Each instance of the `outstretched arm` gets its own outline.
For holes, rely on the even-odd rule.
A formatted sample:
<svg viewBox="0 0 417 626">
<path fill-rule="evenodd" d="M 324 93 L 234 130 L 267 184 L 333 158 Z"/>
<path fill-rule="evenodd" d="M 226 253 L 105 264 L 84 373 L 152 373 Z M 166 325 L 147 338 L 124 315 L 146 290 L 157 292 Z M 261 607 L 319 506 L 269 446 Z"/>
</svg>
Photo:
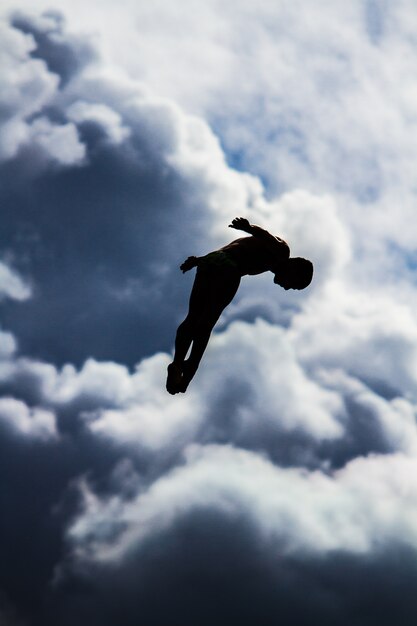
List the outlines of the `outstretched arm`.
<svg viewBox="0 0 417 626">
<path fill-rule="evenodd" d="M 235 217 L 232 221 L 229 227 L 237 230 L 241 230 L 258 238 L 263 240 L 267 243 L 275 245 L 284 241 L 273 235 L 266 230 L 256 225 L 250 224 L 246 218 L 240 217 Z"/>
</svg>

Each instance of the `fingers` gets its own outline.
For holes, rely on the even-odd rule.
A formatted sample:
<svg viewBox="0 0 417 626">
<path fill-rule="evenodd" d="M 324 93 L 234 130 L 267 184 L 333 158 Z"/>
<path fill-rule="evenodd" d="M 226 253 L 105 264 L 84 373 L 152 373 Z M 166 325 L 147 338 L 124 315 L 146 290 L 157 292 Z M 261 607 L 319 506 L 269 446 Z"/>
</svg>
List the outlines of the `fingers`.
<svg viewBox="0 0 417 626">
<path fill-rule="evenodd" d="M 244 218 L 240 217 L 237 217 L 232 220 L 231 224 L 229 224 L 229 227 L 237 229 L 239 229 L 239 224 L 240 226 L 243 220 L 243 222 L 248 221 Z"/>
<path fill-rule="evenodd" d="M 246 218 L 242 217 L 237 217 L 232 220 L 231 225 L 230 223 L 228 227 L 240 230 L 244 230 L 249 226 L 249 222 Z"/>
</svg>

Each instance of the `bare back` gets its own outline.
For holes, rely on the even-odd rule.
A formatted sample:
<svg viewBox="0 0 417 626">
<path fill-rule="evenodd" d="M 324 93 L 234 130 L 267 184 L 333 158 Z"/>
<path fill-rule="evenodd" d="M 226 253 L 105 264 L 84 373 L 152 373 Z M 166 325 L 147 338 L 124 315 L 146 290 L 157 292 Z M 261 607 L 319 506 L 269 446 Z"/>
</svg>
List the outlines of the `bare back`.
<svg viewBox="0 0 417 626">
<path fill-rule="evenodd" d="M 275 268 L 283 261 L 286 261 L 290 255 L 290 250 L 288 244 L 283 240 L 278 237 L 274 237 L 272 242 L 253 236 L 238 238 L 220 249 L 227 252 L 228 256 L 235 262 L 242 276 L 247 275 L 256 275 L 268 271 L 275 272 Z"/>
</svg>

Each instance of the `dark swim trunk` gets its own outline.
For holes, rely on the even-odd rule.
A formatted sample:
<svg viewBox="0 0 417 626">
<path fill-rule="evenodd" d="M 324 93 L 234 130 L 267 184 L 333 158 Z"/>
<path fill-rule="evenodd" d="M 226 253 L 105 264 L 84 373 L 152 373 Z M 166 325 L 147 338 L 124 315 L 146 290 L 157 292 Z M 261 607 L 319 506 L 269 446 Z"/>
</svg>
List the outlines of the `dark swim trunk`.
<svg viewBox="0 0 417 626">
<path fill-rule="evenodd" d="M 227 252 L 222 250 L 218 250 L 210 253 L 204 256 L 199 258 L 198 263 L 198 269 L 203 271 L 218 270 L 216 271 L 233 270 L 239 273 L 239 269 L 237 263 L 230 256 Z"/>
</svg>

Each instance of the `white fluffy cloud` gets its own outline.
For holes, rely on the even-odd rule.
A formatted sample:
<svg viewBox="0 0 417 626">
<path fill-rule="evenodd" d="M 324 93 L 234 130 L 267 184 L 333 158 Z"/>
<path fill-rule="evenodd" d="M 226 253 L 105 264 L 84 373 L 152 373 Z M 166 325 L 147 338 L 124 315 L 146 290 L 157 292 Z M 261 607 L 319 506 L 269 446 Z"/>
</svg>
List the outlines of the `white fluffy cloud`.
<svg viewBox="0 0 417 626">
<path fill-rule="evenodd" d="M 333 288 L 323 299 L 317 298 L 314 302 L 310 302 L 308 313 L 294 320 L 294 336 L 300 358 L 310 366 L 340 367 L 367 381 L 380 382 L 400 394 L 415 400 L 416 392 L 417 322 L 414 312 L 407 303 L 397 302 L 386 293 L 375 290 L 370 294 L 353 288 L 348 292 L 343 284 Z"/>
<path fill-rule="evenodd" d="M 57 437 L 57 433 L 55 417 L 52 412 L 39 408 L 29 409 L 26 404 L 13 398 L 4 397 L 0 399 L 0 423 L 6 424 L 13 431 L 20 435 L 29 439 L 42 440 L 48 441 Z"/>
<path fill-rule="evenodd" d="M 124 42 L 114 46 L 115 34 L 110 35 L 107 41 L 109 53 L 127 68 L 131 74 L 153 86 L 157 92 L 172 97 L 188 110 L 201 114 L 211 121 L 219 131 L 230 158 L 237 158 L 246 168 L 263 176 L 274 193 L 299 187 L 318 193 L 329 192 L 337 195 L 346 212 L 345 219 L 354 225 L 355 236 L 367 238 L 369 230 L 383 239 L 387 231 L 398 244 L 408 247 L 415 245 L 413 230 L 406 227 L 412 219 L 415 204 L 413 164 L 416 160 L 415 111 L 416 83 L 414 70 L 415 42 L 408 32 L 415 12 L 412 0 L 403 0 L 395 4 L 362 2 L 309 4 L 304 2 L 257 3 L 241 2 L 219 7 L 217 2 L 197 3 L 190 1 L 182 4 L 181 10 L 156 2 L 151 7 L 127 5 L 127 13 L 116 18 L 120 28 L 128 15 L 132 25 L 126 28 Z"/>
<path fill-rule="evenodd" d="M 3 70 L 1 77 L 1 101 L 2 113 L 0 117 L 1 132 L 0 147 L 0 159 L 5 160 L 15 157 L 22 147 L 39 147 L 47 157 L 63 165 L 68 165 L 82 161 L 85 155 L 85 147 L 80 143 L 76 127 L 71 124 L 60 125 L 52 123 L 45 117 L 37 117 L 31 121 L 32 116 L 39 114 L 45 105 L 51 105 L 56 94 L 59 80 L 58 76 L 50 72 L 43 61 L 29 56 L 37 48 L 32 36 L 10 28 L 6 24 L 0 23 L 2 47 L 0 52 Z"/>
<path fill-rule="evenodd" d="M 383 238 L 386 231 L 402 245 L 413 246 L 412 232 L 403 226 L 411 220 L 414 201 L 412 184 L 415 155 L 415 112 L 414 43 L 408 32 L 414 10 L 413 0 L 403 0 L 393 5 L 365 2 L 307 4 L 303 2 L 277 3 L 272 9 L 269 2 L 232 3 L 219 9 L 217 2 L 197 3 L 192 0 L 183 3 L 180 9 L 158 2 L 145 6 L 126 1 L 123 10 L 117 12 L 108 4 L 92 2 L 87 15 L 78 1 L 69 6 L 62 0 L 55 7 L 62 7 L 80 29 L 100 35 L 102 48 L 107 57 L 160 94 L 173 98 L 187 110 L 203 115 L 215 125 L 229 154 L 268 180 L 268 187 L 278 191 L 301 187 L 320 194 L 324 191 L 339 194 L 355 225 L 356 236 L 364 225 Z"/>
<path fill-rule="evenodd" d="M 95 122 L 104 128 L 110 140 L 117 144 L 120 143 L 129 136 L 129 130 L 122 125 L 121 116 L 106 105 L 102 104 L 92 104 L 79 101 L 70 106 L 67 112 L 68 117 L 78 123 L 89 121 Z"/>
<path fill-rule="evenodd" d="M 48 72 L 44 62 L 38 59 L 30 59 L 30 53 L 36 48 L 32 37 L 10 28 L 7 24 L 0 22 L 1 36 L 1 58 L 2 62 L 1 85 L 1 100 L 2 114 L 0 119 L 1 127 L 0 159 L 14 158 L 21 145 L 28 141 L 30 132 L 30 124 L 26 121 L 29 116 L 39 111 L 49 101 L 57 89 L 58 77 Z"/>
<path fill-rule="evenodd" d="M 283 470 L 255 454 L 225 446 L 193 447 L 187 451 L 185 464 L 157 481 L 148 489 L 127 500 L 120 496 L 101 498 L 95 495 L 87 483 L 81 483 L 84 505 L 82 514 L 69 529 L 69 538 L 79 558 L 89 561 L 123 561 L 151 537 L 163 535 L 178 520 L 197 510 L 215 510 L 227 519 L 249 518 L 262 539 L 272 551 L 283 556 L 289 553 L 308 554 L 333 552 L 368 553 L 399 543 L 416 550 L 417 483 L 415 479 L 416 460 L 398 455 L 355 460 L 331 476 L 319 472 L 307 473 L 298 469 Z"/>
</svg>

